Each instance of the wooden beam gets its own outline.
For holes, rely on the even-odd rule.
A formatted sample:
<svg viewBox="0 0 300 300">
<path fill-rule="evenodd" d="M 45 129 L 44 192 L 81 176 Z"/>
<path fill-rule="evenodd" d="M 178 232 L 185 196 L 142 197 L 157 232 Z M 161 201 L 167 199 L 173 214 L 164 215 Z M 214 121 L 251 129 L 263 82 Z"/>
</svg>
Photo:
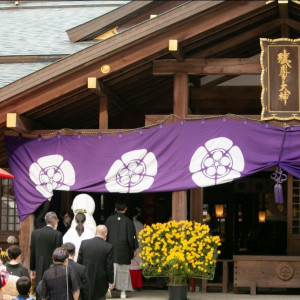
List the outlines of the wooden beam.
<svg viewBox="0 0 300 300">
<path fill-rule="evenodd" d="M 114 74 L 110 74 L 110 76 L 109 81 L 112 86 L 115 84 L 117 84 L 121 86 L 119 87 L 125 86 L 127 85 L 127 81 L 126 83 L 127 78 L 140 78 L 141 74 L 145 73 L 148 69 L 152 67 L 152 61 L 148 61 L 150 62 L 143 63 L 142 65 L 137 65 L 133 68 L 131 68 L 128 70 L 123 70 L 122 73 Z"/>
<path fill-rule="evenodd" d="M 171 115 L 145 115 L 145 126 L 156 124 L 166 119 L 166 123 L 173 123 L 178 122 L 181 120 L 180 119 Z M 241 119 L 245 118 L 257 120 L 260 120 L 261 116 L 262 115 L 238 115 L 240 116 L 232 115 L 228 115 L 228 118 L 237 119 Z M 209 118 L 217 115 L 197 114 L 189 114 L 185 117 L 188 119 L 190 118 L 194 120 L 200 120 L 203 118 Z"/>
<path fill-rule="evenodd" d="M 29 133 L 23 133 L 21 134 L 25 137 L 38 137 L 39 135 L 43 137 L 44 138 L 50 138 L 54 136 L 54 135 L 58 133 L 61 135 L 69 135 L 73 136 L 78 135 L 78 131 L 79 133 L 80 131 L 81 135 L 96 135 L 99 133 L 103 134 L 103 135 L 107 134 L 111 135 L 112 134 L 116 134 L 126 129 L 60 129 L 54 130 L 56 129 L 49 130 L 51 129 L 47 129 L 45 130 L 34 130 Z M 8 130 L 4 132 L 5 137 L 6 136 L 18 136 L 19 134 L 18 132 L 10 130 L 11 131 Z"/>
<path fill-rule="evenodd" d="M 210 81 L 206 83 L 201 85 L 202 87 L 215 86 L 216 86 L 232 79 L 237 77 L 239 75 L 226 75 L 222 76 L 216 79 Z"/>
<path fill-rule="evenodd" d="M 234 115 L 228 114 L 227 117 L 231 119 L 239 119 L 239 120 L 247 118 L 248 119 L 259 120 L 261 119 L 261 115 Z M 217 115 L 207 115 L 203 114 L 203 115 L 198 114 L 196 115 L 188 115 L 187 118 L 195 118 L 201 120 L 203 118 L 208 118 Z M 222 117 L 221 115 L 220 118 Z"/>
<path fill-rule="evenodd" d="M 19 132 L 29 132 L 33 130 L 34 128 L 36 129 L 41 128 L 40 124 L 30 119 L 24 117 L 16 113 L 7 113 L 6 123 L 6 127 L 12 129 L 13 129 Z"/>
<path fill-rule="evenodd" d="M 244 105 L 245 101 L 256 99 L 260 101 L 261 91 L 261 86 L 206 86 L 198 88 L 191 88 L 191 99 L 195 101 L 208 100 L 220 100 L 221 102 L 225 100 L 229 100 L 238 105 L 237 100 L 241 100 L 241 105 Z"/>
<path fill-rule="evenodd" d="M 138 24 L 147 20 L 150 15 L 158 15 L 175 8 L 175 7 L 188 1 L 148 1 L 130 1 L 130 3 L 123 5 L 117 10 L 101 16 L 67 31 L 70 41 L 74 42 L 91 39 L 92 38 L 106 32 L 112 28 L 118 26 L 118 32 L 122 32 L 131 28 Z M 211 1 L 202 1 L 198 6 L 202 6 L 203 10 L 217 4 L 221 3 L 223 1 L 214 1 L 217 3 L 208 3 Z"/>
<path fill-rule="evenodd" d="M 298 21 L 293 20 L 291 19 L 287 19 L 286 22 L 287 25 L 293 29 L 297 31 L 299 31 L 300 26 L 300 22 Z"/>
<path fill-rule="evenodd" d="M 70 105 L 78 101 L 78 99 L 83 99 L 88 97 L 91 96 L 91 91 L 86 89 L 82 91 L 77 91 L 73 94 L 64 98 L 59 100 L 57 99 L 50 101 L 49 102 L 46 109 L 45 109 L 41 106 L 35 108 L 30 115 L 31 116 L 35 119 L 37 119 L 54 112 L 65 108 L 65 107 Z"/>
<path fill-rule="evenodd" d="M 241 30 L 241 33 L 237 35 L 233 35 L 233 37 L 226 39 L 220 39 L 220 42 L 218 43 L 215 42 L 216 37 L 214 35 L 209 37 L 208 39 L 201 40 L 198 42 L 202 45 L 204 43 L 213 42 L 214 41 L 214 46 L 203 49 L 194 54 L 190 55 L 189 58 L 195 58 L 212 57 L 217 54 L 228 50 L 238 46 L 239 45 L 246 43 L 251 40 L 257 39 L 258 41 L 260 36 L 263 36 L 281 26 L 281 22 L 278 18 L 277 20 L 273 20 L 260 26 L 253 28 L 250 26 L 251 29 L 247 31 Z M 297 31 L 300 28 L 298 27 Z M 197 42 L 195 46 L 197 46 Z"/>
<path fill-rule="evenodd" d="M 88 40 L 88 39 L 99 35 L 114 27 L 119 25 L 128 20 L 130 15 L 131 17 L 137 11 L 146 6 L 146 7 L 150 5 L 149 1 L 131 1 L 128 5 L 124 5 L 118 8 L 117 13 L 110 13 L 94 19 L 86 23 L 73 28 L 66 31 L 67 34 L 71 42 L 76 42 L 82 40 Z"/>
<path fill-rule="evenodd" d="M 127 113 L 130 109 L 134 109 L 126 102 L 126 100 L 122 98 L 118 95 L 105 84 L 103 82 L 99 81 L 100 88 L 101 92 L 101 94 L 106 96 L 110 102 L 111 102 L 122 111 L 124 112 L 127 111 Z"/>
<path fill-rule="evenodd" d="M 249 112 L 252 113 L 261 113 L 261 102 L 259 98 L 248 99 L 246 100 L 242 97 L 238 99 L 209 99 L 191 99 L 191 105 L 194 113 L 198 114 L 202 113 L 203 114 L 213 114 L 217 115 L 222 113 L 223 114 L 232 113 L 241 114 Z"/>
<path fill-rule="evenodd" d="M 250 75 L 256 74 L 257 75 L 261 73 L 261 66 L 259 60 L 260 59 L 231 58 L 225 58 L 221 59 L 188 59 L 183 62 L 179 62 L 175 60 L 170 59 L 164 60 L 153 60 L 153 75 L 171 75 L 177 73 L 185 73 L 195 75 L 214 75 L 218 74 L 239 75 L 247 74 Z"/>
<path fill-rule="evenodd" d="M 184 51 L 178 42 L 178 40 L 169 40 L 169 50 L 177 61 L 184 61 L 185 57 L 185 55 Z"/>
<path fill-rule="evenodd" d="M 171 115 L 162 115 L 156 114 L 158 115 L 145 115 L 145 126 L 150 126 L 156 124 L 157 124 L 163 120 L 165 120 L 164 122 L 165 124 L 178 122 L 181 121 L 177 118 Z"/>
<path fill-rule="evenodd" d="M 288 3 L 282 3 L 284 4 L 279 4 L 279 11 L 280 19 L 282 20 L 281 29 L 281 37 L 284 38 L 289 38 L 290 36 L 290 32 L 289 27 L 285 21 L 286 20 L 289 18 L 288 5 Z"/>
<path fill-rule="evenodd" d="M 109 100 L 111 102 L 122 111 L 128 111 L 128 107 L 123 104 L 125 101 L 115 93 L 106 85 L 95 77 L 90 77 L 89 76 L 87 85 L 88 89 L 105 99 L 101 102 Z M 107 107 L 107 102 L 106 104 L 106 109 Z"/>
</svg>

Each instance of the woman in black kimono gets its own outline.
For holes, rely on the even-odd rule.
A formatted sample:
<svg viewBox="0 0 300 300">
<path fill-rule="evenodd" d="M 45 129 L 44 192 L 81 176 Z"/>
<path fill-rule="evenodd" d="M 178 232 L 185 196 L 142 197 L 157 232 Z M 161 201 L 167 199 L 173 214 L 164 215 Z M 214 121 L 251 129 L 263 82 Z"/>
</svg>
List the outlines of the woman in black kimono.
<svg viewBox="0 0 300 300">
<path fill-rule="evenodd" d="M 81 284 L 74 270 L 68 264 L 68 255 L 67 251 L 63 248 L 58 248 L 54 250 L 53 256 L 53 260 L 54 264 L 46 271 L 44 273 L 41 285 L 41 289 L 40 293 L 41 299 L 58 300 L 78 300 Z"/>
</svg>

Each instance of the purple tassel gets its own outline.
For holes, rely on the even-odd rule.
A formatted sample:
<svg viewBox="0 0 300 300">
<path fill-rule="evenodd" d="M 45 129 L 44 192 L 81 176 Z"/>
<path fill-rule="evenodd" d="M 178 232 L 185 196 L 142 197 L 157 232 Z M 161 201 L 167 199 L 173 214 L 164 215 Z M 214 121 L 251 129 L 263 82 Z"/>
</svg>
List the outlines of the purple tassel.
<svg viewBox="0 0 300 300">
<path fill-rule="evenodd" d="M 281 204 L 284 203 L 283 192 L 281 183 L 287 180 L 287 175 L 283 174 L 281 168 L 277 168 L 275 172 L 273 173 L 272 173 L 271 177 L 276 183 L 274 187 L 274 195 L 275 203 Z"/>
<path fill-rule="evenodd" d="M 275 203 L 280 204 L 282 204 L 284 202 L 283 195 L 282 185 L 280 183 L 276 183 L 274 187 L 274 193 Z"/>
</svg>

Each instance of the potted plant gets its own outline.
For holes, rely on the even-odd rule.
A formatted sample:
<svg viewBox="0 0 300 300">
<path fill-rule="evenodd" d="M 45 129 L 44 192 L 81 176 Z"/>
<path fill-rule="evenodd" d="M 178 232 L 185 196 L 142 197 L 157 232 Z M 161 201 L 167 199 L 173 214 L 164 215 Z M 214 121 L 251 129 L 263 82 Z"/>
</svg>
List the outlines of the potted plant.
<svg viewBox="0 0 300 300">
<path fill-rule="evenodd" d="M 207 225 L 192 221 L 170 221 L 166 223 L 156 223 L 149 226 L 145 226 L 139 235 L 141 246 L 142 271 L 145 278 L 154 277 L 168 277 L 170 299 L 175 300 L 180 300 L 187 299 L 188 279 L 192 277 L 211 280 L 214 276 L 216 264 L 216 259 L 219 252 L 216 248 L 221 245 L 219 236 L 212 236 L 209 232 L 209 226 Z"/>
</svg>

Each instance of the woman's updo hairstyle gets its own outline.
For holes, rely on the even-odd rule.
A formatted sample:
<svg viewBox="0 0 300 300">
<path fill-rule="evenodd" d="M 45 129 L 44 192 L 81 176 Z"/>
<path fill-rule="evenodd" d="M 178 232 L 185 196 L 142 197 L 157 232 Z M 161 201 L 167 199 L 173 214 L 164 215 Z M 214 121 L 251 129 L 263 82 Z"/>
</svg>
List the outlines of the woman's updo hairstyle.
<svg viewBox="0 0 300 300">
<path fill-rule="evenodd" d="M 77 213 L 75 217 L 75 222 L 76 220 L 77 226 L 75 228 L 77 232 L 79 237 L 81 236 L 84 231 L 84 227 L 83 224 L 86 220 L 86 217 L 84 213 Z"/>
<path fill-rule="evenodd" d="M 53 262 L 56 263 L 63 263 L 66 259 L 67 257 L 68 259 L 68 254 L 67 250 L 61 247 L 57 248 L 56 248 L 53 253 Z"/>
</svg>

